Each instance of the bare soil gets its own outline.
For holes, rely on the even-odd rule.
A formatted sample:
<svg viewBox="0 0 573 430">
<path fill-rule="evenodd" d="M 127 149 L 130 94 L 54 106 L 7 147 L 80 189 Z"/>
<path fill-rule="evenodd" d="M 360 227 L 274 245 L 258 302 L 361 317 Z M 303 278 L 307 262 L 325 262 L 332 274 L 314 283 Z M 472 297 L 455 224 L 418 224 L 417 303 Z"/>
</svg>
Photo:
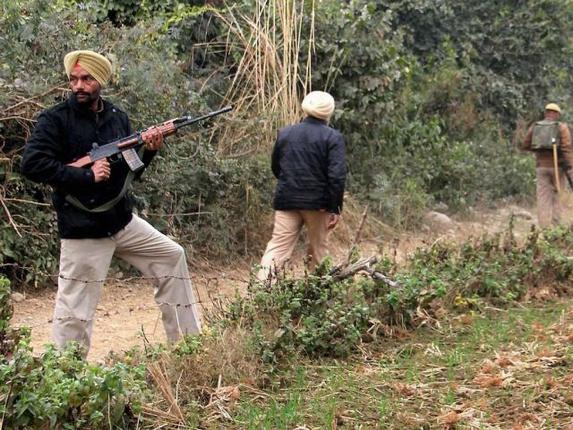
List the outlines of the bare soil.
<svg viewBox="0 0 573 430">
<path fill-rule="evenodd" d="M 105 284 L 96 314 L 91 348 L 88 357 L 89 361 L 102 362 L 111 352 L 120 353 L 136 346 L 143 346 L 145 337 L 151 344 L 165 341 L 160 313 L 154 302 L 152 285 L 144 281 L 119 279 L 111 278 Z M 397 232 L 379 222 L 367 220 L 361 233 L 360 248 L 364 255 L 390 253 L 399 261 L 403 261 L 414 249 L 442 240 L 459 242 L 474 237 L 507 231 L 510 219 L 513 214 L 514 226 L 513 231 L 518 240 L 524 238 L 536 221 L 533 209 L 508 205 L 497 209 L 483 209 L 474 211 L 464 217 L 452 217 L 453 223 L 448 227 L 431 225 L 414 232 Z M 230 267 L 195 267 L 192 274 L 200 306 L 203 312 L 219 301 L 237 292 L 244 291 L 249 279 L 249 266 L 256 261 L 244 260 Z M 14 304 L 13 326 L 29 326 L 32 331 L 32 345 L 35 352 L 40 353 L 51 340 L 52 316 L 56 286 L 32 294 L 28 293 L 24 300 Z M 360 211 L 354 211 L 354 217 L 346 217 L 336 229 L 331 240 L 331 248 L 335 263 L 343 261 L 348 253 L 349 244 L 353 242 L 357 234 L 361 218 Z M 293 260 L 298 262 L 303 251 L 302 240 Z"/>
</svg>

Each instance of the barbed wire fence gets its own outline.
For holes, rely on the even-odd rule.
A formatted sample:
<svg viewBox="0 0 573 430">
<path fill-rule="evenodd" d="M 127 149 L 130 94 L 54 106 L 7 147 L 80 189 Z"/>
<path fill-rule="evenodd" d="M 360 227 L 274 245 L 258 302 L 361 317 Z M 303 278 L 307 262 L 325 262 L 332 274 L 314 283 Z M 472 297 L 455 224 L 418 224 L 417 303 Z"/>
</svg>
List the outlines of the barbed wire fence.
<svg viewBox="0 0 573 430">
<path fill-rule="evenodd" d="M 186 277 L 175 275 L 151 276 L 138 275 L 130 276 L 109 276 L 99 279 L 88 279 L 65 276 L 60 273 L 49 273 L 38 271 L 33 271 L 33 276 L 51 280 L 55 285 L 58 279 L 76 282 L 87 285 L 94 284 L 102 284 L 102 286 L 113 284 L 115 287 L 124 288 L 131 288 L 135 285 L 145 283 L 156 283 L 168 279 L 184 280 L 190 281 L 195 301 L 186 304 L 183 306 L 199 306 L 204 319 L 209 316 L 218 315 L 224 315 L 225 311 L 225 306 L 230 297 L 228 294 L 221 294 L 222 289 L 220 285 L 222 281 L 229 281 L 235 283 L 235 286 L 242 285 L 246 286 L 250 284 L 250 279 L 241 278 L 223 273 L 219 276 L 207 276 L 200 274 Z M 14 266 L 23 267 L 14 263 L 5 263 L 0 265 L 0 269 L 7 266 Z M 27 324 L 28 327 L 33 328 L 45 324 L 45 322 L 41 322 L 36 324 Z M 178 304 L 171 304 L 175 306 L 182 306 Z M 160 312 L 159 307 L 157 307 L 157 312 Z"/>
</svg>

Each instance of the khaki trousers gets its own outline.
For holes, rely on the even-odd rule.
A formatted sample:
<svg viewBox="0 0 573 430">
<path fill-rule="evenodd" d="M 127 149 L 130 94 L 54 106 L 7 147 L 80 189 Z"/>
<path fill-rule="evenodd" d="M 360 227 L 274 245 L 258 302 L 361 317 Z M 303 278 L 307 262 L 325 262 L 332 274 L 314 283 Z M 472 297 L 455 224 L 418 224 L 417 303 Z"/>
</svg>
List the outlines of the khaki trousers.
<svg viewBox="0 0 573 430">
<path fill-rule="evenodd" d="M 304 224 L 307 230 L 308 240 L 308 244 L 307 255 L 311 257 L 310 266 L 311 268 L 320 262 L 328 253 L 327 245 L 329 213 L 327 212 L 307 210 L 291 210 L 289 211 L 275 211 L 274 226 L 271 240 L 269 241 L 261 261 L 261 268 L 257 274 L 257 278 L 262 281 L 266 280 L 274 272 L 275 273 L 282 268 L 284 264 L 291 256 L 302 228 Z"/>
<path fill-rule="evenodd" d="M 536 171 L 537 181 L 536 189 L 537 205 L 538 223 L 540 228 L 544 228 L 557 225 L 561 222 L 562 212 L 563 210 L 559 195 L 556 187 L 554 169 L 551 167 L 537 167 Z M 564 179 L 564 175 L 560 173 L 560 185 L 562 192 L 565 192 L 566 186 Z"/>
<path fill-rule="evenodd" d="M 196 334 L 202 331 L 183 248 L 134 214 L 132 221 L 123 229 L 109 238 L 93 239 L 61 239 L 60 269 L 53 324 L 54 341 L 60 348 L 70 341 L 76 341 L 85 346 L 85 352 L 89 351 L 94 316 L 103 284 L 114 254 L 135 267 L 145 276 L 154 278 L 154 295 L 162 314 L 163 323 L 168 340 L 173 342 L 179 339 L 181 334 Z"/>
</svg>

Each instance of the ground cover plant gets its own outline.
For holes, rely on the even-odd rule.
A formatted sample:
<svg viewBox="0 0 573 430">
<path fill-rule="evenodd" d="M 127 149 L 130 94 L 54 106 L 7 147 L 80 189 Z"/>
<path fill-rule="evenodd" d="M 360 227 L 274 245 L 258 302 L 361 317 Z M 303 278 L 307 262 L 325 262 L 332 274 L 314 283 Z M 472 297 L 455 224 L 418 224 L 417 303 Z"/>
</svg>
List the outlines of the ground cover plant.
<svg viewBox="0 0 573 430">
<path fill-rule="evenodd" d="M 172 348 L 150 346 L 113 359 L 109 366 L 89 365 L 72 349 L 61 354 L 51 349 L 35 358 L 26 342 L 28 334 L 20 331 L 18 343 L 6 342 L 0 370 L 4 422 L 11 428 L 41 428 L 49 422 L 74 428 L 112 426 L 119 428 L 150 428 L 165 422 L 174 428 L 185 427 L 273 428 L 284 425 L 306 425 L 310 428 L 357 423 L 367 426 L 376 422 L 384 428 L 436 424 L 458 428 L 503 428 L 510 423 L 529 428 L 543 422 L 547 429 L 567 425 L 572 418 L 567 388 L 570 376 L 573 317 L 570 310 L 573 233 L 565 228 L 540 232 L 533 230 L 522 245 L 513 241 L 510 229 L 505 235 L 472 239 L 461 245 L 437 244 L 417 251 L 405 265 L 398 267 L 387 259 L 344 277 L 342 268 L 335 272 L 328 263 L 301 278 L 285 277 L 270 285 L 253 282 L 247 295 L 235 298 L 210 314 L 208 328 L 202 336 L 188 339 Z M 10 338 L 5 319 L 1 338 Z M 3 293 L 4 309 L 9 309 L 8 295 Z M 508 395 L 520 389 L 519 401 Z M 434 394 L 439 401 L 427 402 Z"/>
<path fill-rule="evenodd" d="M 563 1 L 487 2 L 412 0 L 291 2 L 295 9 L 285 8 L 286 2 L 245 0 L 235 2 L 167 0 L 161 2 L 46 0 L 8 0 L 0 8 L 0 157 L 0 429 L 133 428 L 423 428 L 548 429 L 572 427 L 572 343 L 571 286 L 573 232 L 564 228 L 531 233 L 523 243 L 517 243 L 510 228 L 504 235 L 471 239 L 461 246 L 441 241 L 415 253 L 406 265 L 397 265 L 390 254 L 346 277 L 329 262 L 302 277 L 285 276 L 269 285 L 251 283 L 248 293 L 212 310 L 205 334 L 171 347 L 148 345 L 102 365 L 86 364 L 73 349 L 60 353 L 50 348 L 39 357 L 28 347 L 29 332 L 10 329 L 9 287 L 41 287 L 56 273 L 57 241 L 48 188 L 28 183 L 18 173 L 19 158 L 38 112 L 66 96 L 60 57 L 79 44 L 111 54 L 119 66 L 106 95 L 130 112 L 135 129 L 186 113 L 204 112 L 232 102 L 238 107 L 225 128 L 208 124 L 170 143 L 134 190 L 138 213 L 185 245 L 191 260 L 204 257 L 231 262 L 259 255 L 267 235 L 262 220 L 269 218 L 272 183 L 268 154 L 277 128 L 298 118 L 297 102 L 309 88 L 330 90 L 339 103 L 332 122 L 347 138 L 349 178 L 348 190 L 358 207 L 368 202 L 375 216 L 396 228 L 416 228 L 424 211 L 439 204 L 449 210 L 469 210 L 477 203 L 494 204 L 504 197 L 521 198 L 533 195 L 534 160 L 518 153 L 515 145 L 549 98 L 570 111 L 572 4 Z"/>
<path fill-rule="evenodd" d="M 572 234 L 567 228 L 540 233 L 534 229 L 522 245 L 515 242 L 511 231 L 499 236 L 472 239 L 462 245 L 440 244 L 420 249 L 404 266 L 396 267 L 388 260 L 383 260 L 372 273 L 364 272 L 337 281 L 328 264 L 302 278 L 287 277 L 270 285 L 253 284 L 249 293 L 234 300 L 210 321 L 208 333 L 199 344 L 172 355 L 154 355 L 160 364 L 157 380 L 177 394 L 159 396 L 157 407 L 165 412 L 176 406 L 190 413 L 185 417 L 171 414 L 171 423 L 190 423 L 207 428 L 281 428 L 288 427 L 315 428 L 435 428 L 567 428 L 572 422 L 569 393 L 572 345 L 573 315 L 571 311 L 571 258 Z M 384 272 L 401 285 L 391 288 L 371 275 Z"/>
<path fill-rule="evenodd" d="M 29 345 L 30 333 L 28 329 L 10 329 L 11 307 L 9 282 L 0 276 L 0 371 L 0 417 L 0 428 L 9 429 L 47 428 L 56 429 L 113 428 L 131 428 L 135 425 L 147 388 L 145 381 L 145 366 L 129 366 L 124 363 L 117 363 L 108 367 L 90 364 L 83 359 L 81 351 L 73 345 L 64 351 L 56 351 L 52 345 L 40 356 L 34 355 Z"/>
</svg>

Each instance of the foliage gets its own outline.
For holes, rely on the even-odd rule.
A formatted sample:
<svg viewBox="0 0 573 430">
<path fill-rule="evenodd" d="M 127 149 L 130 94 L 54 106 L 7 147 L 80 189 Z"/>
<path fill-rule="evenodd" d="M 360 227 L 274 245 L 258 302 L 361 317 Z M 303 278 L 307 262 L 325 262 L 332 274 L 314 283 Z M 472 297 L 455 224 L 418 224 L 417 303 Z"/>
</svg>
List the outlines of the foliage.
<svg viewBox="0 0 573 430">
<path fill-rule="evenodd" d="M 10 294 L 9 283 L 7 279 L 0 277 L 0 396 L 2 400 L 0 407 L 1 422 L 3 427 L 13 429 L 54 428 L 69 429 L 115 427 L 127 428 L 130 421 L 137 412 L 145 392 L 145 366 L 134 367 L 119 363 L 111 367 L 106 367 L 88 364 L 82 357 L 81 351 L 73 345 L 61 352 L 57 351 L 51 345 L 40 357 L 34 356 L 30 345 L 30 330 L 9 328 L 12 310 L 9 300 Z"/>
<path fill-rule="evenodd" d="M 527 292 L 537 288 L 550 286 L 556 294 L 565 294 L 573 269 L 573 262 L 567 257 L 573 248 L 573 234 L 569 229 L 561 228 L 545 231 L 543 237 L 534 229 L 521 247 L 516 244 L 510 228 L 506 234 L 468 241 L 460 246 L 452 244 L 437 243 L 426 249 L 419 249 L 410 259 L 404 268 L 393 267 L 388 260 L 381 261 L 378 270 L 389 274 L 399 283 L 399 287 L 393 288 L 383 281 L 366 277 L 338 280 L 332 275 L 328 263 L 300 279 L 285 278 L 277 280 L 271 287 L 253 282 L 249 296 L 235 300 L 229 308 L 227 323 L 246 325 L 254 332 L 253 341 L 264 360 L 276 364 L 293 353 L 302 353 L 312 356 L 345 356 L 352 352 L 360 342 L 368 340 L 383 327 L 401 325 L 409 327 L 425 324 L 445 309 L 459 310 L 478 309 L 486 303 L 503 306 L 524 298 Z"/>
<path fill-rule="evenodd" d="M 570 85 L 571 78 L 562 72 L 571 66 L 570 44 L 571 30 L 569 23 L 573 16 L 573 9 L 570 3 L 557 0 L 512 2 L 507 0 L 494 2 L 469 3 L 461 1 L 449 2 L 435 2 L 427 0 L 411 0 L 406 2 L 391 1 L 387 3 L 396 11 L 395 28 L 408 28 L 407 47 L 411 50 L 430 67 L 443 61 L 453 54 L 458 65 L 467 70 L 473 77 L 465 83 L 469 89 L 477 84 L 481 88 L 478 105 L 481 111 L 492 109 L 504 119 L 502 125 L 507 126 L 528 109 L 542 108 L 547 97 L 563 102 L 570 98 L 562 89 Z"/>
<path fill-rule="evenodd" d="M 33 428 L 100 428 L 110 426 L 126 428 L 137 412 L 145 387 L 145 367 L 131 367 L 121 364 L 117 364 L 110 368 L 89 364 L 83 360 L 77 349 L 71 347 L 62 352 L 58 352 L 51 346 L 39 357 L 34 357 L 27 343 L 30 339 L 22 339 L 10 360 L 1 360 L 0 365 L 0 393 L 5 400 L 1 406 L 5 427 L 14 429 Z"/>
<path fill-rule="evenodd" d="M 571 420 L 570 392 L 572 363 L 569 358 L 572 350 L 568 327 L 573 321 L 570 309 L 573 302 L 570 298 L 543 303 L 531 303 L 502 310 L 493 308 L 480 315 L 471 311 L 457 317 L 444 319 L 439 327 L 425 328 L 404 334 L 398 330 L 393 337 L 380 343 L 362 346 L 360 352 L 348 360 L 298 360 L 289 368 L 273 376 L 276 386 L 251 393 L 241 391 L 240 401 L 228 409 L 232 422 L 221 414 L 218 424 L 230 429 L 261 428 L 332 428 L 334 422 L 338 428 L 375 428 L 381 430 L 452 428 L 515 428 L 540 427 L 550 429 L 568 428 Z M 479 395 L 468 396 L 467 391 L 479 390 Z M 499 414 L 500 410 L 512 410 L 512 414 Z"/>
<path fill-rule="evenodd" d="M 555 0 L 469 4 L 460 0 L 445 3 L 426 0 L 384 1 L 355 0 L 347 2 L 314 2 L 314 12 L 297 15 L 297 23 L 274 25 L 267 34 L 271 51 L 287 40 L 289 27 L 301 35 L 296 58 L 285 71 L 312 69 L 312 88 L 330 91 L 338 102 L 332 124 L 346 136 L 349 172 L 348 191 L 371 205 L 387 224 L 409 228 L 416 227 L 426 209 L 443 202 L 454 212 L 507 197 L 532 196 L 534 170 L 532 158 L 518 154 L 515 146 L 527 124 L 550 97 L 568 109 L 570 80 L 571 4 Z M 0 270 L 15 281 L 37 285 L 56 272 L 57 245 L 54 216 L 49 205 L 49 188 L 30 184 L 18 175 L 19 156 L 36 114 L 66 95 L 60 58 L 67 51 L 85 46 L 108 54 L 116 64 L 115 81 L 104 94 L 128 112 L 136 129 L 184 113 L 204 112 L 219 107 L 238 75 L 238 65 L 246 52 L 261 52 L 252 26 L 261 2 L 242 0 L 225 9 L 220 2 L 169 0 L 159 2 L 47 0 L 15 0 L 2 3 L 0 42 L 4 42 L 0 71 L 0 194 L 7 216 L 0 218 Z M 267 232 L 257 226 L 270 209 L 273 180 L 268 164 L 269 134 L 278 115 L 277 108 L 255 108 L 235 113 L 242 121 L 228 121 L 235 134 L 216 129 L 201 128 L 172 140 L 173 146 L 158 158 L 135 189 L 139 211 L 162 229 L 208 257 L 259 253 Z M 231 43 L 226 22 L 233 22 L 233 34 L 244 34 L 242 43 Z M 292 95 L 305 89 L 302 75 L 292 89 Z M 233 158 L 218 158 L 233 151 Z"/>
<path fill-rule="evenodd" d="M 10 298 L 10 293 L 11 293 L 9 280 L 1 276 L 0 277 L 0 357 L 8 356 L 13 353 L 14 346 L 18 340 L 18 334 L 10 328 L 10 323 L 13 313 L 13 307 Z"/>
<path fill-rule="evenodd" d="M 114 82 L 103 94 L 130 114 L 133 127 L 137 129 L 180 115 L 205 113 L 218 107 L 221 97 L 204 98 L 197 89 L 200 84 L 183 73 L 176 55 L 177 45 L 170 35 L 160 31 L 164 21 L 140 22 L 127 29 L 114 27 L 107 22 L 97 23 L 93 8 L 63 8 L 43 0 L 19 0 L 10 4 L 2 18 L 2 39 L 11 41 L 3 54 L 0 82 L 6 90 L 0 97 L 1 123 L 2 156 L 9 160 L 8 174 L 0 186 L 0 197 L 12 219 L 0 217 L 0 238 L 3 244 L 0 254 L 0 271 L 18 283 L 40 285 L 57 272 L 58 245 L 54 212 L 50 207 L 50 191 L 48 187 L 32 184 L 17 173 L 23 144 L 41 107 L 49 107 L 65 95 L 62 73 L 61 57 L 66 51 L 86 46 L 106 53 L 115 65 Z M 207 123 L 169 140 L 168 147 L 155 161 L 140 183 L 135 184 L 134 194 L 139 212 L 148 216 L 165 233 L 180 237 L 184 245 L 193 246 L 212 256 L 228 256 L 230 251 L 247 253 L 252 239 L 258 240 L 263 231 L 249 228 L 270 199 L 270 169 L 262 158 L 244 161 L 219 159 L 211 143 L 213 132 Z M 46 38 L 31 38 L 41 32 Z"/>
</svg>

